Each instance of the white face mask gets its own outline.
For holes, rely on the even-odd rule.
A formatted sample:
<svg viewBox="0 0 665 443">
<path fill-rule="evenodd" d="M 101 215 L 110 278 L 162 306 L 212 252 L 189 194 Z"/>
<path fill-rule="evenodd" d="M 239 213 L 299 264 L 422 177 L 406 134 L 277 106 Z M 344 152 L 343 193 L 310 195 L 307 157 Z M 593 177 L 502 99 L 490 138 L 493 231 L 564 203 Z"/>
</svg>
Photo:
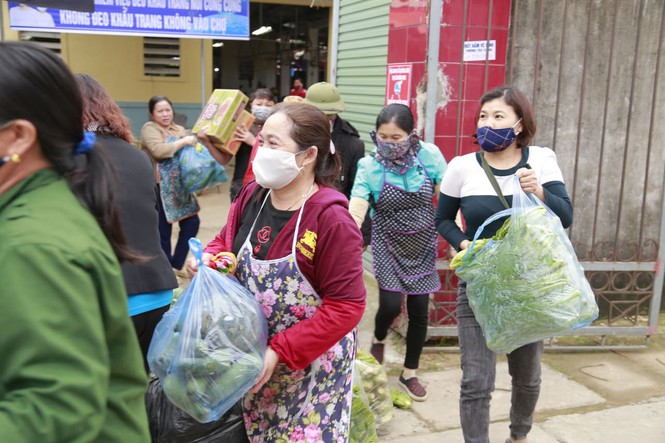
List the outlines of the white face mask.
<svg viewBox="0 0 665 443">
<path fill-rule="evenodd" d="M 297 155 L 306 151 L 295 153 L 263 147 L 259 147 L 252 164 L 253 171 L 255 175 L 256 181 L 260 186 L 270 189 L 280 189 L 286 186 L 293 181 L 304 167 L 298 167 L 296 160 Z"/>
</svg>

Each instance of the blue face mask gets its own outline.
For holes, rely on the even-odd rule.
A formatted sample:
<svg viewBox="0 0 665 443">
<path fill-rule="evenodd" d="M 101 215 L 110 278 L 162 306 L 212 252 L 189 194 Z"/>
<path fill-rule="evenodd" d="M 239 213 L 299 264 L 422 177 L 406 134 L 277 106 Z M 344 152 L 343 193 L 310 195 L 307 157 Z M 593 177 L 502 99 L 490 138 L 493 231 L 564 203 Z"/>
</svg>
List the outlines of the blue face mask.
<svg viewBox="0 0 665 443">
<path fill-rule="evenodd" d="M 488 126 L 481 127 L 477 129 L 477 139 L 480 146 L 485 152 L 499 152 L 508 148 L 515 140 L 517 136 L 513 128 L 522 120 L 520 119 L 512 127 L 500 129 L 493 129 Z"/>
</svg>

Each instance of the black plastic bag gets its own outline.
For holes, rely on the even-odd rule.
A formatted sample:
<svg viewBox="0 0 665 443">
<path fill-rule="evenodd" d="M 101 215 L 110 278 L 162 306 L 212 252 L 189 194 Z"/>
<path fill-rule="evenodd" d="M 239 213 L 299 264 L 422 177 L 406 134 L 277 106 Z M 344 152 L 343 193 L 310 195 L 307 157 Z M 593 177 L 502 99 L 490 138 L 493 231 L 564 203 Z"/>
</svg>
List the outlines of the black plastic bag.
<svg viewBox="0 0 665 443">
<path fill-rule="evenodd" d="M 146 402 L 152 443 L 248 443 L 244 425 L 241 404 L 237 403 L 218 420 L 207 423 L 200 423 L 185 412 L 181 410 L 171 403 L 164 393 L 158 378 L 153 378 L 150 382 L 146 397 Z"/>
</svg>

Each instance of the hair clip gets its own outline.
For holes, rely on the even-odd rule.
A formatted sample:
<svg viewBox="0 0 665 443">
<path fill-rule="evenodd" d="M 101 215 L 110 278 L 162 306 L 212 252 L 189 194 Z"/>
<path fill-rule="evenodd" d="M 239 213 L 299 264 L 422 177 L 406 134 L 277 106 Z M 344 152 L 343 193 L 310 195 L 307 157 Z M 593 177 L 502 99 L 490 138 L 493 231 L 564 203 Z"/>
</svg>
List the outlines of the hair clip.
<svg viewBox="0 0 665 443">
<path fill-rule="evenodd" d="M 77 146 L 75 151 L 75 155 L 79 155 L 88 153 L 93 147 L 96 139 L 95 132 L 84 131 L 82 139 Z"/>
</svg>

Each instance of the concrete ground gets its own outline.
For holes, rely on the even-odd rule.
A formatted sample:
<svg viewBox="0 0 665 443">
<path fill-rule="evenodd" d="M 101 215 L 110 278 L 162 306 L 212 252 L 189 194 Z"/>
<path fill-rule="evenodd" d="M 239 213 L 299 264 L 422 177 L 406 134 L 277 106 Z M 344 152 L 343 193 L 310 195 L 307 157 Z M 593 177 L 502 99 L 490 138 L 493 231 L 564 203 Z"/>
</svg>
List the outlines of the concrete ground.
<svg viewBox="0 0 665 443">
<path fill-rule="evenodd" d="M 546 352 L 543 358 L 543 383 L 533 428 L 529 436 L 530 442 L 543 443 L 665 443 L 665 316 L 657 337 L 652 337 L 648 349 L 634 351 Z M 458 352 L 426 352 L 421 359 L 420 380 L 428 387 L 429 399 L 406 410 L 395 409 L 394 419 L 381 429 L 380 441 L 394 443 L 452 443 L 463 442 L 459 421 L 458 395 L 461 375 Z M 503 443 L 508 436 L 508 417 L 510 401 L 510 379 L 504 357 L 498 357 L 496 388 L 491 405 L 490 442 Z M 224 225 L 228 211 L 229 198 L 228 183 L 213 190 L 208 190 L 200 199 L 202 220 L 199 238 L 205 245 Z M 378 305 L 378 291 L 373 277 L 366 272 L 366 284 L 368 292 L 367 309 L 360 325 L 360 346 L 369 349 L 373 327 L 373 318 Z M 385 365 L 392 383 L 395 387 L 403 359 L 403 340 L 395 333 L 387 345 Z"/>
</svg>

